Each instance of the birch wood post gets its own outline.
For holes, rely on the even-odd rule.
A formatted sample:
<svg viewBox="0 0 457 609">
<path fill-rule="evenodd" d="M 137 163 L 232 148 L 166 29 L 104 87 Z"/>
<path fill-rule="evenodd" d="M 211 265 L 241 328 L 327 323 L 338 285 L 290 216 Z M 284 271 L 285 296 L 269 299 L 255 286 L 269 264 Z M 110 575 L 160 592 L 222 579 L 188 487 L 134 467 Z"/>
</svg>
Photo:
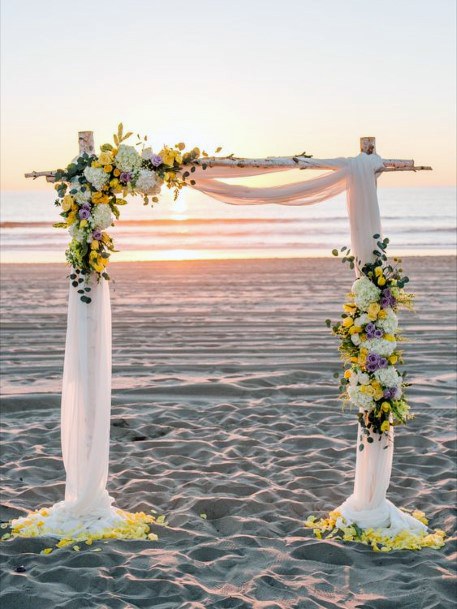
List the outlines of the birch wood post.
<svg viewBox="0 0 457 609">
<path fill-rule="evenodd" d="M 365 153 L 369 155 L 371 154 L 375 154 L 376 152 L 376 138 L 374 137 L 361 137 L 360 140 L 360 151 Z"/>
<path fill-rule="evenodd" d="M 79 150 L 80 154 L 86 153 L 90 155 L 95 154 L 94 137 L 93 131 L 79 131 L 78 134 Z"/>
</svg>

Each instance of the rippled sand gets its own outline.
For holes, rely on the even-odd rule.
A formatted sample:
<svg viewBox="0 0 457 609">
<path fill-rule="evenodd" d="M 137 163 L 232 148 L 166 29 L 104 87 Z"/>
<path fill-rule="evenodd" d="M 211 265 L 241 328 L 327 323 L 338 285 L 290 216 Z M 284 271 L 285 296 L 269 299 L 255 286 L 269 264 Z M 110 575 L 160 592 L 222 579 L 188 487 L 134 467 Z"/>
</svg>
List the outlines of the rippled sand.
<svg viewBox="0 0 457 609">
<path fill-rule="evenodd" d="M 342 414 L 332 373 L 339 369 L 337 345 L 322 322 L 337 315 L 353 275 L 334 259 L 143 263 L 112 265 L 114 372 L 110 490 L 118 507 L 132 511 L 154 509 L 168 516 L 169 528 L 154 526 L 160 537 L 158 543 L 117 541 L 101 544 L 102 552 L 63 550 L 45 557 L 38 552 L 51 544 L 49 539 L 19 539 L 1 544 L 3 562 L 0 605 L 6 609 L 135 609 L 317 609 L 447 609 L 455 606 L 455 543 L 451 540 L 442 551 L 398 552 L 383 556 L 359 545 L 317 541 L 301 525 L 309 513 L 322 513 L 339 504 L 351 492 L 354 463 L 355 417 L 348 412 Z M 3 382 L 2 521 L 63 498 L 64 479 L 59 436 L 59 396 L 63 359 L 67 289 L 62 265 L 2 268 Z M 452 536 L 455 529 L 455 304 L 455 258 L 418 258 L 405 261 L 417 298 L 417 315 L 402 314 L 403 327 L 410 342 L 406 346 L 407 370 L 414 384 L 409 394 L 418 418 L 397 433 L 390 498 L 399 505 L 424 509 L 433 524 Z M 14 571 L 21 564 L 27 572 Z"/>
</svg>

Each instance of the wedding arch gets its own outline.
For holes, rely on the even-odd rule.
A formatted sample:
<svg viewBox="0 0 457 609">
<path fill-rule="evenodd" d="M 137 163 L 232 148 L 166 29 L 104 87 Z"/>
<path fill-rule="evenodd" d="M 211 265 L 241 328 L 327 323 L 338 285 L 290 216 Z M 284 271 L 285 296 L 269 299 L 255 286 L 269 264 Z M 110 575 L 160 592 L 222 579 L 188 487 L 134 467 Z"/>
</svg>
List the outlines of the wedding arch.
<svg viewBox="0 0 457 609">
<path fill-rule="evenodd" d="M 111 398 L 111 322 L 108 263 L 114 243 L 106 230 L 119 215 L 119 206 L 126 204 L 126 195 L 141 195 L 146 203 L 155 202 L 163 185 L 174 190 L 176 196 L 186 186 L 233 206 L 269 204 L 303 206 L 317 204 L 346 190 L 352 247 L 342 248 L 343 258 L 355 270 L 356 280 L 340 321 L 331 327 L 342 342 L 344 372 L 340 382 L 347 399 L 356 407 L 359 417 L 354 491 L 342 505 L 323 519 L 309 518 L 305 523 L 319 537 L 327 535 L 369 544 L 375 549 L 441 547 L 445 533 L 428 530 L 423 513 L 410 514 L 394 506 L 386 497 L 391 475 L 393 452 L 393 426 L 409 419 L 409 408 L 405 399 L 403 378 L 395 366 L 401 358 L 396 351 L 398 325 L 396 313 L 399 306 L 409 306 L 410 296 L 403 289 L 408 280 L 397 266 L 392 266 L 386 255 L 388 239 L 382 237 L 381 222 L 377 196 L 377 178 L 382 172 L 431 170 L 410 160 L 382 159 L 375 151 L 375 137 L 361 137 L 361 153 L 353 158 L 315 159 L 304 153 L 296 156 L 253 159 L 211 156 L 195 148 L 187 152 L 183 143 L 165 147 L 157 154 L 138 135 L 140 149 L 125 144 L 131 133 L 125 134 L 120 124 L 112 144 L 104 144 L 96 155 L 92 131 L 79 132 L 79 155 L 63 170 L 26 173 L 27 178 L 44 177 L 55 184 L 62 220 L 55 227 L 69 229 L 72 239 L 65 255 L 71 267 L 69 305 L 62 392 L 61 435 L 63 459 L 66 473 L 65 499 L 50 507 L 42 508 L 12 522 L 12 536 L 52 535 L 60 539 L 58 547 L 80 539 L 90 540 L 111 537 L 156 539 L 148 530 L 155 516 L 142 513 L 129 513 L 115 507 L 107 489 Z M 227 183 L 221 180 L 295 170 L 315 169 L 328 171 L 320 177 L 272 187 L 254 187 Z"/>
</svg>

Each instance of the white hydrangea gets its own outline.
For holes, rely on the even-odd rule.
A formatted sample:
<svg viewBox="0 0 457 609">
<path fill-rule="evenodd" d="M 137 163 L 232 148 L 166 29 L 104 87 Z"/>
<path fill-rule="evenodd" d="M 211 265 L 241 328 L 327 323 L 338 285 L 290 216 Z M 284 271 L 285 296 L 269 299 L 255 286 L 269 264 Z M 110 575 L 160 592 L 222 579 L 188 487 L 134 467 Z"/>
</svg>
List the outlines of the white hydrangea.
<svg viewBox="0 0 457 609">
<path fill-rule="evenodd" d="M 156 172 L 145 169 L 141 169 L 139 172 L 135 182 L 135 189 L 145 194 L 155 194 L 156 178 Z"/>
<path fill-rule="evenodd" d="M 386 368 L 377 370 L 374 374 L 375 378 L 385 387 L 399 387 L 402 382 L 402 377 L 398 373 L 394 366 L 389 366 Z"/>
<path fill-rule="evenodd" d="M 113 220 L 113 216 L 110 209 L 109 205 L 105 204 L 98 204 L 92 212 L 93 221 L 94 227 L 103 230 L 107 228 L 112 224 Z"/>
<path fill-rule="evenodd" d="M 75 223 L 69 227 L 69 234 L 77 241 L 81 243 L 87 240 L 86 236 L 86 232 L 83 228 L 79 228 L 77 224 Z"/>
<path fill-rule="evenodd" d="M 351 335 L 351 341 L 356 347 L 360 346 L 361 342 L 362 342 L 359 334 L 356 333 Z"/>
<path fill-rule="evenodd" d="M 366 313 L 364 313 L 358 317 L 354 319 L 354 325 L 357 326 L 362 327 L 367 324 L 371 321 Z"/>
<path fill-rule="evenodd" d="M 140 168 L 142 163 L 142 159 L 135 148 L 136 147 L 121 144 L 116 155 L 115 160 L 116 167 L 123 172 L 131 172 L 136 170 Z"/>
<path fill-rule="evenodd" d="M 386 308 L 385 311 L 387 315 L 384 319 L 378 319 L 376 322 L 377 327 L 381 328 L 385 333 L 390 334 L 394 334 L 398 327 L 398 317 L 394 312 L 392 308 Z"/>
<path fill-rule="evenodd" d="M 152 150 L 152 147 L 147 147 L 142 151 L 141 156 L 144 160 L 150 160 L 154 154 Z"/>
<path fill-rule="evenodd" d="M 364 373 L 359 373 L 358 376 L 358 383 L 362 385 L 368 385 L 370 382 L 370 378 L 368 374 Z"/>
<path fill-rule="evenodd" d="M 81 205 L 91 200 L 91 193 L 90 188 L 86 185 L 84 192 L 79 182 L 80 181 L 72 181 L 69 187 L 69 191 L 76 190 L 76 193 L 73 193 L 72 195 L 77 203 Z"/>
<path fill-rule="evenodd" d="M 375 405 L 374 401 L 372 397 L 366 394 L 361 392 L 359 386 L 353 385 L 349 385 L 347 391 L 351 402 L 356 406 L 365 410 L 371 410 Z"/>
<path fill-rule="evenodd" d="M 375 353 L 381 356 L 385 357 L 389 357 L 395 351 L 396 347 L 396 341 L 389 341 L 382 338 L 380 339 L 369 339 L 365 341 L 363 346 L 370 352 Z"/>
<path fill-rule="evenodd" d="M 108 182 L 109 178 L 108 174 L 104 172 L 103 168 L 86 167 L 84 171 L 84 175 L 88 181 L 94 186 L 97 191 L 100 191 L 104 185 Z"/>
<path fill-rule="evenodd" d="M 379 301 L 381 290 L 370 281 L 367 277 L 363 276 L 355 281 L 352 287 L 352 291 L 355 297 L 355 303 L 361 310 L 366 311 L 371 303 Z"/>
</svg>

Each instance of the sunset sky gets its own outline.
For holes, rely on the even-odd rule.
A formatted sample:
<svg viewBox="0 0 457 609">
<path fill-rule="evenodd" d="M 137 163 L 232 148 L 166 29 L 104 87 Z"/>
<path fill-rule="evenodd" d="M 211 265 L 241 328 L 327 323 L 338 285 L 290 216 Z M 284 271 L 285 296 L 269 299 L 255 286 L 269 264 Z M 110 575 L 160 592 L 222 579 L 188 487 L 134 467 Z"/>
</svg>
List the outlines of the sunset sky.
<svg viewBox="0 0 457 609">
<path fill-rule="evenodd" d="M 262 0 L 176 0 L 172 3 L 147 0 L 81 0 L 77 3 L 48 0 L 2 1 L 2 188 L 6 190 L 49 189 L 45 181 L 28 181 L 23 178 L 24 171 L 51 169 L 64 165 L 76 154 L 78 130 L 94 130 L 98 145 L 110 138 L 114 128 L 121 119 L 127 128 L 149 136 L 154 146 L 182 141 L 211 150 L 222 144 L 224 152 L 244 156 L 292 155 L 305 150 L 319 158 L 357 155 L 359 136 L 376 135 L 379 153 L 388 158 L 414 158 L 417 163 L 433 165 L 433 172 L 395 174 L 383 177 L 383 186 L 448 185 L 455 184 L 455 0 L 416 0 L 367 2 L 363 0 L 289 0 L 285 3 Z"/>
</svg>

